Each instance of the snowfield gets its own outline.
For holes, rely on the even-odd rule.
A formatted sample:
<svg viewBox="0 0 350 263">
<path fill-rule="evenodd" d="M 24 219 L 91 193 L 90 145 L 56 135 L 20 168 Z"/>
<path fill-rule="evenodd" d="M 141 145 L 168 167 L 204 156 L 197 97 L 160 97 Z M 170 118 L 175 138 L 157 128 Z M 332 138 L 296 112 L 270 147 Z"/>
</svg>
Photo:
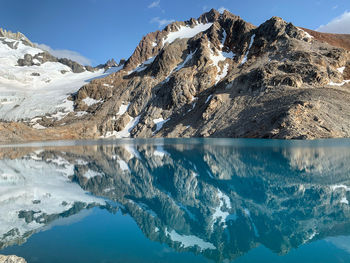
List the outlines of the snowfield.
<svg viewBox="0 0 350 263">
<path fill-rule="evenodd" d="M 188 26 L 180 26 L 179 30 L 174 32 L 170 32 L 167 36 L 163 41 L 163 44 L 169 43 L 170 44 L 176 40 L 176 39 L 191 38 L 198 34 L 199 33 L 204 31 L 208 29 L 212 26 L 213 23 L 208 23 L 204 24 L 200 23 L 198 24 L 192 28 Z"/>
<path fill-rule="evenodd" d="M 29 120 L 37 116 L 42 116 L 46 114 L 53 114 L 63 112 L 67 113 L 73 111 L 73 103 L 67 100 L 68 96 L 73 93 L 93 79 L 103 77 L 112 73 L 121 68 L 111 68 L 106 72 L 102 69 L 95 72 L 86 71 L 81 73 L 73 73 L 69 67 L 63 64 L 56 62 L 48 62 L 41 64 L 30 66 L 17 66 L 18 59 L 23 58 L 25 54 L 35 55 L 43 52 L 43 50 L 24 45 L 21 41 L 14 40 L 6 38 L 0 38 L 0 40 L 4 40 L 7 42 L 17 42 L 17 49 L 13 49 L 0 41 L 0 120 L 10 121 Z"/>
<path fill-rule="evenodd" d="M 27 234 L 38 231 L 46 225 L 44 218 L 41 220 L 34 220 L 30 222 L 26 222 L 25 218 L 19 216 L 21 211 L 34 211 L 34 219 L 38 219 L 42 216 L 49 215 L 58 215 L 70 210 L 76 202 L 84 203 L 86 207 L 89 204 L 103 205 L 106 203 L 101 199 L 90 195 L 77 184 L 73 182 L 68 178 L 74 174 L 74 165 L 62 158 L 57 158 L 53 159 L 49 162 L 43 160 L 38 156 L 39 153 L 32 153 L 28 156 L 22 159 L 10 160 L 0 160 L 0 242 L 12 242 L 16 240 L 25 238 Z M 13 235 L 8 235 L 12 231 Z"/>
</svg>

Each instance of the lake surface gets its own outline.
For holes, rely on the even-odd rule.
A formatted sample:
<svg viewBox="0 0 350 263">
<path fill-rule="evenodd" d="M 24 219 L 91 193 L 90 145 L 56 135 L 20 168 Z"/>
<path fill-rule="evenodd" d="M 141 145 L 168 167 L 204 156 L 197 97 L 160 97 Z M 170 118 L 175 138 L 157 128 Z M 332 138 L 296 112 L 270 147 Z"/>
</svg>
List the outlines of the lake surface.
<svg viewBox="0 0 350 263">
<path fill-rule="evenodd" d="M 0 146 L 0 254 L 14 254 L 24 257 L 29 263 L 44 262 L 86 263 L 93 262 L 233 262 L 237 263 L 260 262 L 318 262 L 327 263 L 350 262 L 350 140 L 291 141 L 235 139 L 174 139 L 130 140 L 113 141 L 78 141 L 35 143 L 20 145 Z"/>
</svg>

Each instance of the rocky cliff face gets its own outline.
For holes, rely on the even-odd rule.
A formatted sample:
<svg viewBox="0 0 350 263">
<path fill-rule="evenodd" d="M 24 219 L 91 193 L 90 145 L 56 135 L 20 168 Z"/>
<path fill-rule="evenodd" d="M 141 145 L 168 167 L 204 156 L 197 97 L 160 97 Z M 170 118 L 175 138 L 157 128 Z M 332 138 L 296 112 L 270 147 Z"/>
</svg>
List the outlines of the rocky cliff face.
<svg viewBox="0 0 350 263">
<path fill-rule="evenodd" d="M 27 126 L 27 138 L 33 137 L 45 140 L 55 138 L 80 138 L 161 137 L 232 137 L 306 139 L 338 137 L 348 137 L 350 133 L 350 107 L 347 102 L 350 98 L 348 90 L 350 79 L 349 36 L 324 34 L 296 27 L 278 17 L 274 17 L 257 27 L 226 11 L 222 14 L 212 10 L 198 18 L 183 22 L 174 22 L 161 31 L 150 33 L 143 38 L 132 55 L 118 71 L 104 78 L 96 79 L 85 85 L 70 97 L 74 105 L 74 110 L 60 119 L 37 116 L 35 123 L 29 121 L 26 125 L 33 126 L 39 123 L 40 131 L 36 131 Z M 0 124 L 0 137 L 3 141 L 24 139 L 20 131 L 11 132 L 16 124 Z"/>
</svg>

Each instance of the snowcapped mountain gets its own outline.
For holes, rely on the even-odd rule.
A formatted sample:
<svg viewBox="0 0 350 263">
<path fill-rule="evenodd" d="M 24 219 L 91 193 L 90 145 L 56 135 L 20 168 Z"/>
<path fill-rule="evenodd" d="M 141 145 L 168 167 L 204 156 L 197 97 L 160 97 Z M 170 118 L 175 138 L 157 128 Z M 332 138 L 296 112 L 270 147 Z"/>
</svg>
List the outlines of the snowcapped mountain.
<svg viewBox="0 0 350 263">
<path fill-rule="evenodd" d="M 106 204 L 103 200 L 89 195 L 77 185 L 71 182 L 70 177 L 74 176 L 74 163 L 70 163 L 61 158 L 56 159 L 52 159 L 47 162 L 39 162 L 37 155 L 41 153 L 38 151 L 29 155 L 23 159 L 7 160 L 0 160 L 0 248 L 13 244 L 22 244 L 32 234 L 39 231 L 53 221 L 59 218 L 63 218 L 70 214 L 75 214 L 86 208 Z"/>
<path fill-rule="evenodd" d="M 145 235 L 151 240 L 167 244 L 178 251 L 191 251 L 220 262 L 226 259 L 232 260 L 261 245 L 278 254 L 284 254 L 306 243 L 342 235 L 349 235 L 350 201 L 349 159 L 350 153 L 348 145 L 310 147 L 300 144 L 267 144 L 263 147 L 242 147 L 238 142 L 236 147 L 222 143 L 216 144 L 211 141 L 204 144 L 189 143 L 185 145 L 177 144 L 148 143 L 144 140 L 144 144 L 85 145 L 72 147 L 18 148 L 2 148 L 0 159 L 0 247 L 23 243 L 35 232 L 46 229 L 62 220 L 70 221 L 74 215 L 82 216 L 91 207 L 100 206 L 113 213 L 118 209 L 131 216 Z"/>
<path fill-rule="evenodd" d="M 0 123 L 0 140 L 5 141 L 92 138 L 149 137 L 248 137 L 271 138 L 321 138 L 350 136 L 350 107 L 347 102 L 350 98 L 347 87 L 350 81 L 350 39 L 348 35 L 325 34 L 295 26 L 275 16 L 257 27 L 226 11 L 221 14 L 214 9 L 195 19 L 171 23 L 162 30 L 150 33 L 144 37 L 126 62 L 108 72 L 79 66 L 74 62 L 55 59 L 43 54 L 35 47 L 26 45 L 23 39 L 12 40 L 8 37 L 1 37 L 1 64 L 3 75 L 0 79 L 1 98 L 0 117 L 4 122 Z"/>
<path fill-rule="evenodd" d="M 68 99 L 69 95 L 75 92 L 85 84 L 89 83 L 91 79 L 103 77 L 118 70 L 116 67 L 111 68 L 106 71 L 102 64 L 99 68 L 85 67 L 77 63 L 67 59 L 58 59 L 33 44 L 23 35 L 19 33 L 15 34 L 1 30 L 0 37 L 0 119 L 6 121 L 30 120 L 36 116 L 44 116 L 49 114 L 54 118 L 58 119 L 68 113 L 73 111 L 73 101 Z"/>
</svg>

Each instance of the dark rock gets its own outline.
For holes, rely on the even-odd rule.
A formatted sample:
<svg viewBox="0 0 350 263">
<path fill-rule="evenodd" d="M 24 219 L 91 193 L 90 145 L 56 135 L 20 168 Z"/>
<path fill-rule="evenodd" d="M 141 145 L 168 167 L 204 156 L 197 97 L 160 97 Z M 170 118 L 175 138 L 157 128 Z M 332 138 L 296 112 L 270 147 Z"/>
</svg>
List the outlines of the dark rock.
<svg viewBox="0 0 350 263">
<path fill-rule="evenodd" d="M 18 59 L 17 64 L 18 62 L 18 66 L 30 66 L 34 65 L 33 61 L 33 57 L 29 54 L 25 54 L 24 57 L 24 59 Z"/>
<path fill-rule="evenodd" d="M 74 74 L 75 73 L 80 73 L 85 71 L 85 67 L 81 65 L 78 63 L 66 58 L 59 58 L 58 61 L 59 62 L 71 68 Z"/>
</svg>

